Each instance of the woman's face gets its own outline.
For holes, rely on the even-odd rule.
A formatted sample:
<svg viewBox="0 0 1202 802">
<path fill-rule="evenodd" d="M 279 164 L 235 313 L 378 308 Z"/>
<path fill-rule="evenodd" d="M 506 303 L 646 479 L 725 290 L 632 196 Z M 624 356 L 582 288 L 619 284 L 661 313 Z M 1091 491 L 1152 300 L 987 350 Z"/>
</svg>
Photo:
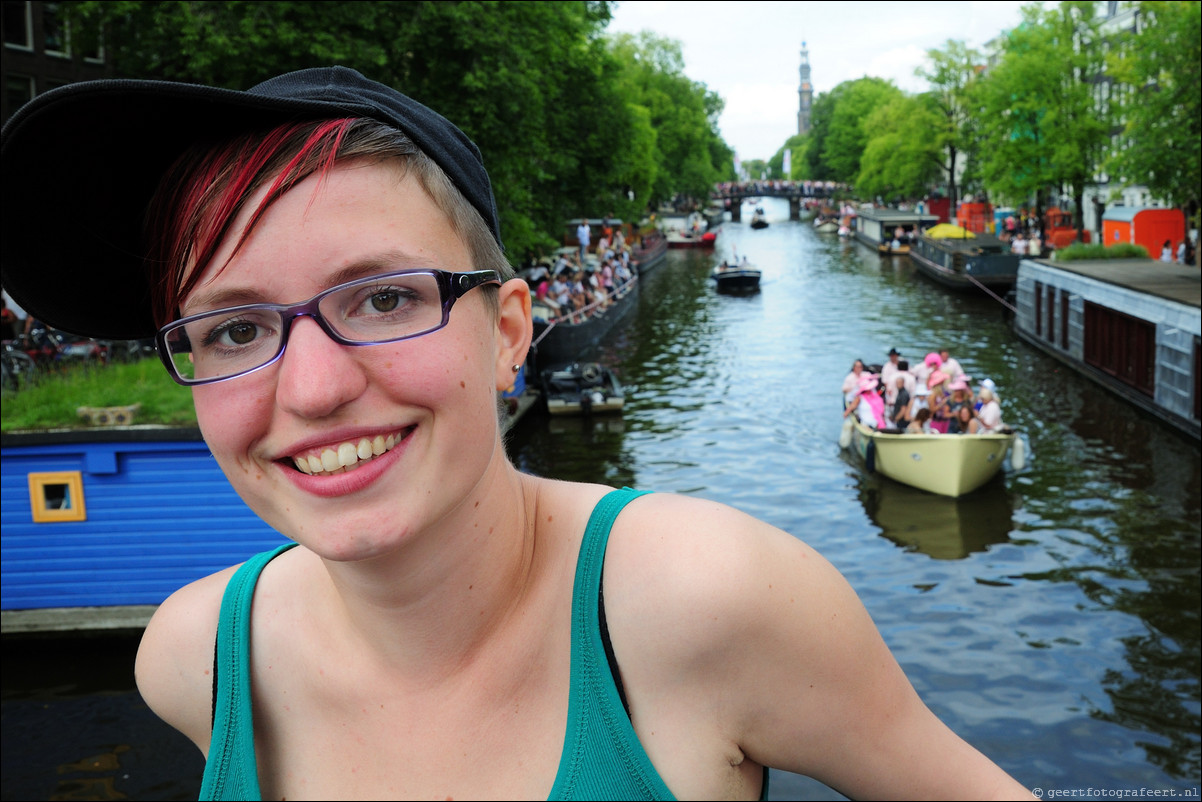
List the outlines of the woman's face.
<svg viewBox="0 0 1202 802">
<path fill-rule="evenodd" d="M 500 289 L 501 320 L 489 313 L 481 290 L 472 290 L 456 302 L 445 328 L 411 340 L 375 346 L 342 346 L 331 340 L 311 317 L 294 320 L 285 353 L 274 365 L 245 376 L 193 389 L 198 420 L 207 444 L 238 493 L 268 524 L 328 559 L 353 560 L 379 555 L 446 517 L 460 504 L 471 504 L 472 490 L 503 463 L 496 411 L 496 391 L 512 383 L 511 365 L 523 363 L 529 335 L 521 333 L 529 307 L 525 283 L 515 279 Z M 312 176 L 275 202 L 225 269 L 208 273 L 183 303 L 182 314 L 255 302 L 294 303 L 347 280 L 411 268 L 471 271 L 470 251 L 419 185 L 393 165 L 337 165 L 324 179 Z M 224 265 L 259 197 L 253 197 L 211 264 Z M 296 460 L 315 461 L 340 467 L 308 473 L 297 470 Z"/>
</svg>

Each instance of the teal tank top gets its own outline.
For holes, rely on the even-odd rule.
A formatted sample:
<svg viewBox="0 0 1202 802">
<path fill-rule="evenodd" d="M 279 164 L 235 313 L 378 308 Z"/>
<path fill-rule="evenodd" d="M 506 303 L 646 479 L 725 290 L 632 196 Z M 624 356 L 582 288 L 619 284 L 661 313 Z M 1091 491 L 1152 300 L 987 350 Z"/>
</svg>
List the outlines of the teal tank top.
<svg viewBox="0 0 1202 802">
<path fill-rule="evenodd" d="M 567 728 L 559 766 L 549 799 L 554 800 L 675 800 L 644 751 L 627 714 L 607 652 L 607 633 L 602 633 L 600 596 L 603 561 L 612 523 L 626 504 L 647 492 L 624 488 L 605 495 L 592 512 L 582 541 L 574 583 L 571 643 L 571 670 Z M 215 664 L 214 727 L 199 800 L 257 800 L 261 798 L 256 765 L 249 665 L 250 611 L 257 578 L 270 560 L 297 544 L 290 543 L 252 557 L 232 577 L 223 596 L 218 627 Z M 765 767 L 760 799 L 768 799 L 768 771 Z"/>
</svg>

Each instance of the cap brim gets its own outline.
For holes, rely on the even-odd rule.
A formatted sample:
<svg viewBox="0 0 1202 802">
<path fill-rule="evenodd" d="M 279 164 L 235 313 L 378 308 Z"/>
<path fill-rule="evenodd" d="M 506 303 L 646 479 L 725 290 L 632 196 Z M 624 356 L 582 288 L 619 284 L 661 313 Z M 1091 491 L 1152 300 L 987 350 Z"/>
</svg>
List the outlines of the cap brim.
<svg viewBox="0 0 1202 802">
<path fill-rule="evenodd" d="M 198 141 L 224 139 L 237 133 L 297 121 L 359 117 L 377 119 L 400 130 L 439 165 L 481 215 L 500 244 L 495 202 L 477 147 L 457 127 L 420 103 L 341 66 L 297 71 L 243 91 L 165 81 L 109 80 L 70 84 L 43 94 L 21 108 L 4 126 L 0 148 L 4 186 L 11 199 L 3 214 L 2 278 L 4 287 L 29 314 L 58 329 L 95 338 L 132 339 L 151 337 L 156 333 L 142 259 L 142 224 L 160 177 L 183 152 Z"/>
<path fill-rule="evenodd" d="M 161 176 L 182 152 L 195 141 L 225 136 L 254 127 L 318 116 L 313 102 L 251 96 L 244 92 L 169 82 L 116 80 L 64 86 L 17 113 L 4 128 L 2 152 L 4 184 L 12 199 L 3 216 L 2 278 L 4 287 L 30 315 L 58 329 L 97 338 L 136 339 L 155 335 L 142 259 L 141 229 L 145 213 Z M 373 116 L 369 108 L 346 106 L 356 116 Z"/>
</svg>

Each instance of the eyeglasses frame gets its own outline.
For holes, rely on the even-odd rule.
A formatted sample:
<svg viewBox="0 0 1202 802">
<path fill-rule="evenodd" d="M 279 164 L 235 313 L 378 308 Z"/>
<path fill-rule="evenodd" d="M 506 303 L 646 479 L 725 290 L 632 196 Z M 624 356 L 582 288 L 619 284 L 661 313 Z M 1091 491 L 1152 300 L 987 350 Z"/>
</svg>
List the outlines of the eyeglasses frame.
<svg viewBox="0 0 1202 802">
<path fill-rule="evenodd" d="M 326 289 L 307 300 L 294 304 L 255 303 L 213 310 L 185 317 L 165 325 L 156 334 L 156 344 L 159 357 L 176 383 L 186 386 L 198 386 L 231 380 L 266 368 L 278 361 L 285 352 L 292 324 L 298 317 L 311 317 L 329 338 L 340 345 L 353 346 L 381 345 L 420 337 L 442 329 L 448 324 L 451 309 L 457 300 L 473 289 L 487 285 L 502 285 L 501 277 L 497 270 L 457 272 L 431 268 L 420 268 L 396 271 L 353 280 Z M 442 305 L 442 318 L 439 326 L 414 334 L 380 340 L 364 341 L 350 340 L 338 334 L 324 318 L 319 308 L 321 301 L 332 294 L 361 285 L 368 285 L 412 274 L 432 274 L 437 281 Z M 191 323 L 218 314 L 234 314 L 249 310 L 263 310 L 278 313 L 282 320 L 282 329 L 278 350 L 269 360 L 260 365 L 227 376 L 199 379 L 186 379 L 180 375 L 167 343 L 167 335 Z"/>
</svg>

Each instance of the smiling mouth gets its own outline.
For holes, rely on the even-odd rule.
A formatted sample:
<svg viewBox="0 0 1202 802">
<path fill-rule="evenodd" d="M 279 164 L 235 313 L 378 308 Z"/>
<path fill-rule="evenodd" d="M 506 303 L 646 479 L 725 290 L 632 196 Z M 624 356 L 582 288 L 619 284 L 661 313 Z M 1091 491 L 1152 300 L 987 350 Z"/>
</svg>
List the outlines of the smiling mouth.
<svg viewBox="0 0 1202 802">
<path fill-rule="evenodd" d="M 407 435 L 411 429 L 386 435 L 378 435 L 373 438 L 363 437 L 358 440 L 344 442 L 335 447 L 328 447 L 318 452 L 291 457 L 291 464 L 298 470 L 308 475 L 327 476 L 348 472 L 389 451 Z"/>
</svg>

